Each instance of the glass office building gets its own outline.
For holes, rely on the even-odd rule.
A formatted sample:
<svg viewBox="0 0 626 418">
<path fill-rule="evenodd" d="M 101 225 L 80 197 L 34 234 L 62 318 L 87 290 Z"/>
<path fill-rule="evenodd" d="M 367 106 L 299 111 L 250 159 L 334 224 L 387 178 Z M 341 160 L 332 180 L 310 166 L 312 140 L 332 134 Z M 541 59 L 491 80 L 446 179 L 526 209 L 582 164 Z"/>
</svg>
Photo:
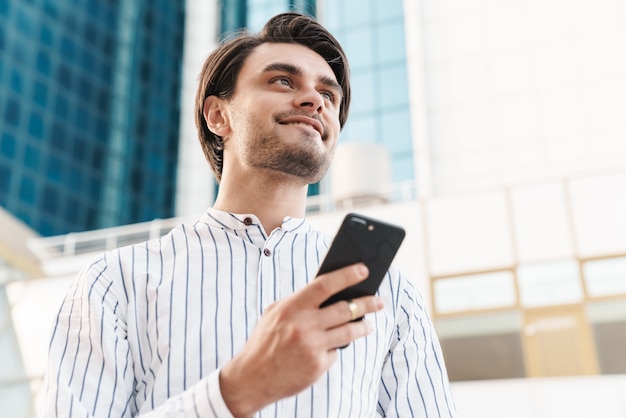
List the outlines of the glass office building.
<svg viewBox="0 0 626 418">
<path fill-rule="evenodd" d="M 44 236 L 119 225 L 173 216 L 177 158 L 182 45 L 184 34 L 184 2 L 164 0 L 151 1 L 43 0 L 2 0 L 0 7 L 0 205 Z"/>
<path fill-rule="evenodd" d="M 346 51 L 351 65 L 352 102 L 349 119 L 342 134 L 341 140 L 345 142 L 368 142 L 382 145 L 390 154 L 392 172 L 390 177 L 395 183 L 414 179 L 413 150 L 409 101 L 406 48 L 405 44 L 404 7 L 402 0 L 382 1 L 369 0 L 365 1 L 347 0 L 348 1 L 325 2 L 320 14 L 329 30 L 337 37 Z"/>
</svg>

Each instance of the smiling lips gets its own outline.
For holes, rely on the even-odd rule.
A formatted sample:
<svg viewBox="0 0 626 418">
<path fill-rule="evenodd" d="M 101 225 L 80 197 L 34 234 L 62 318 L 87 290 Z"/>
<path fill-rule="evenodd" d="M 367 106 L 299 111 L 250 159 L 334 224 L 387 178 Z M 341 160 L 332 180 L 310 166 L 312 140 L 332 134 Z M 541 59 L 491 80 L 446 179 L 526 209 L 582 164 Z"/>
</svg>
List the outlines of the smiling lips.
<svg viewBox="0 0 626 418">
<path fill-rule="evenodd" d="M 324 129 L 322 124 L 317 120 L 313 118 L 305 116 L 290 116 L 279 120 L 279 124 L 302 124 L 310 126 L 314 128 L 320 135 L 323 139 L 323 133 Z"/>
</svg>

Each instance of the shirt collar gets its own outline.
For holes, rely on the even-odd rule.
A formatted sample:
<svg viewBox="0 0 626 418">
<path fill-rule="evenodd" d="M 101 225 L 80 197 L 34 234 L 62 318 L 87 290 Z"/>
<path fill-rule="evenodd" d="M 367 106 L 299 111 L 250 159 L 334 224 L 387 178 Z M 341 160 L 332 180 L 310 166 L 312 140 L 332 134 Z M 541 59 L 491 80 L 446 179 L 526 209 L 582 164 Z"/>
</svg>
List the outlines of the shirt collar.
<svg viewBox="0 0 626 418">
<path fill-rule="evenodd" d="M 248 228 L 262 229 L 261 223 L 256 215 L 252 214 L 236 214 L 222 211 L 209 207 L 201 217 L 200 221 L 209 225 L 234 231 L 239 230 L 244 230 Z M 306 233 L 311 231 L 310 223 L 304 218 L 294 218 L 288 216 L 284 218 L 281 228 L 286 232 L 299 233 Z"/>
</svg>

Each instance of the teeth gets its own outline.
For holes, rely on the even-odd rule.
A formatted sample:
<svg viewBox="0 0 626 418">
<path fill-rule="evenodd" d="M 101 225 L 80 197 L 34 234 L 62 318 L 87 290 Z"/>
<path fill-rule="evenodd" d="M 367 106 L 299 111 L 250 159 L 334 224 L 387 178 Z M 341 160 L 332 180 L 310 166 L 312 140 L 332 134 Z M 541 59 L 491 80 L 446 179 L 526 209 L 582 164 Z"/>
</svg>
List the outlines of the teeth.
<svg viewBox="0 0 626 418">
<path fill-rule="evenodd" d="M 299 125 L 306 126 L 314 130 L 319 133 L 319 132 L 316 127 L 310 124 L 302 122 L 296 121 L 292 122 L 279 122 L 280 124 L 287 125 Z"/>
<path fill-rule="evenodd" d="M 301 125 L 310 127 L 314 129 L 316 129 L 311 125 L 306 123 L 300 122 L 290 122 L 286 123 L 282 123 L 287 125 L 291 124 L 292 125 Z"/>
</svg>

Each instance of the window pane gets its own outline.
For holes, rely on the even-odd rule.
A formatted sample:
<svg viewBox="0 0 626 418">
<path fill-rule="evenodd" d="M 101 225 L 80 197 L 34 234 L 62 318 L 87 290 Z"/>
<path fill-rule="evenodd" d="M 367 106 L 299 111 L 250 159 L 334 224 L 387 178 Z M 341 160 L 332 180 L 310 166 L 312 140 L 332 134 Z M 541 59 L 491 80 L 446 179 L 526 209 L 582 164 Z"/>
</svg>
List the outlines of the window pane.
<svg viewBox="0 0 626 418">
<path fill-rule="evenodd" d="M 381 63 L 385 63 L 397 61 L 404 61 L 406 52 L 403 20 L 399 20 L 389 24 L 383 25 L 377 28 L 378 46 L 379 57 Z"/>
<path fill-rule="evenodd" d="M 495 308 L 500 307 L 513 306 L 516 301 L 513 273 L 509 271 L 495 272 L 435 280 L 434 286 L 435 306 L 438 313 L 445 313 L 463 311 Z"/>
<path fill-rule="evenodd" d="M 569 261 L 524 265 L 518 267 L 518 277 L 522 306 L 531 307 L 544 306 L 567 303 L 573 303 L 581 301 L 583 296 L 578 265 L 577 261 L 571 260 Z"/>
<path fill-rule="evenodd" d="M 10 186 L 11 178 L 11 172 L 9 168 L 4 166 L 0 165 L 0 193 L 4 194 L 8 194 Z"/>
<path fill-rule="evenodd" d="M 357 71 L 356 70 L 352 76 L 351 81 L 353 92 L 351 107 L 350 109 L 351 115 L 360 114 L 363 112 L 375 110 L 376 108 L 375 87 L 376 85 L 372 71 L 368 69 L 365 70 Z"/>
<path fill-rule="evenodd" d="M 348 0 L 345 4 L 345 10 L 350 12 L 345 14 L 346 26 L 361 25 L 365 25 L 370 24 L 372 19 L 370 7 L 371 2 L 367 1 L 357 0 Z"/>
<path fill-rule="evenodd" d="M 0 141 L 0 154 L 9 158 L 10 159 L 15 158 L 16 150 L 16 141 L 15 137 L 11 134 L 7 132 L 4 132 Z"/>
<path fill-rule="evenodd" d="M 428 241 L 430 252 L 431 271 L 437 276 L 449 276 L 474 271 L 482 271 L 505 270 L 514 263 L 512 241 L 509 231 L 509 223 L 504 195 L 500 193 L 482 193 L 473 195 L 460 195 L 433 199 L 426 205 L 429 234 Z"/>
<path fill-rule="evenodd" d="M 583 268 L 588 294 L 595 297 L 626 293 L 626 257 L 620 257 L 608 259 L 588 261 L 583 264 Z"/>
<path fill-rule="evenodd" d="M 50 155 L 48 159 L 47 176 L 48 179 L 54 182 L 60 182 L 61 178 L 61 173 L 63 169 L 63 165 L 61 160 L 56 156 Z"/>
<path fill-rule="evenodd" d="M 56 188 L 49 185 L 46 185 L 43 190 L 43 195 L 42 199 L 43 209 L 46 213 L 53 215 L 56 214 L 58 205 L 58 191 Z"/>
<path fill-rule="evenodd" d="M 25 166 L 34 170 L 37 171 L 39 170 L 40 158 L 40 153 L 39 149 L 31 144 L 27 144 L 25 149 L 24 156 L 24 162 Z"/>
<path fill-rule="evenodd" d="M 15 93 L 19 94 L 23 93 L 23 83 L 22 76 L 18 71 L 14 70 L 12 70 L 10 76 L 10 84 L 11 88 Z"/>
<path fill-rule="evenodd" d="M 571 181 L 571 195 L 573 220 L 576 233 L 579 253 L 583 257 L 591 257 L 603 254 L 620 254 L 626 250 L 626 223 L 623 216 L 626 212 L 626 194 L 622 192 L 626 189 L 626 172 L 601 176 L 591 176 Z"/>
<path fill-rule="evenodd" d="M 45 107 L 47 103 L 47 86 L 39 81 L 35 81 L 33 92 L 33 101 L 42 107 Z"/>
<path fill-rule="evenodd" d="M 25 202 L 31 204 L 35 204 L 35 184 L 34 180 L 29 177 L 23 177 L 21 180 L 19 195 L 20 199 Z"/>
<path fill-rule="evenodd" d="M 42 44 L 49 46 L 53 46 L 53 33 L 50 28 L 46 25 L 44 24 L 41 28 L 40 32 L 40 36 L 39 38 Z"/>
<path fill-rule="evenodd" d="M 592 303 L 588 305 L 587 314 L 593 328 L 593 334 L 595 341 L 601 373 L 603 374 L 626 373 L 626 356 L 623 355 L 626 351 L 626 309 L 623 308 L 626 304 L 626 299 L 619 299 Z"/>
<path fill-rule="evenodd" d="M 41 115 L 37 113 L 31 113 L 28 124 L 28 132 L 33 138 L 40 139 L 43 137 L 44 129 L 44 123 L 43 119 Z"/>
<path fill-rule="evenodd" d="M 513 215 L 512 220 L 514 226 L 518 253 L 521 262 L 535 262 L 547 260 L 563 259 L 572 257 L 571 231 L 568 222 L 566 203 L 566 198 L 562 184 L 554 182 L 515 188 L 510 192 L 513 206 Z"/>
<path fill-rule="evenodd" d="M 392 155 L 406 155 L 412 158 L 412 148 L 411 125 L 410 113 L 408 109 L 398 109 L 400 110 L 389 111 L 389 110 L 380 112 L 382 119 L 382 129 L 384 142 L 388 147 Z"/>
<path fill-rule="evenodd" d="M 360 69 L 365 68 L 372 68 L 374 60 L 373 51 L 372 34 L 368 27 L 364 29 L 356 29 L 349 31 L 346 35 L 345 41 L 343 42 L 345 50 L 350 59 L 350 66 L 355 72 Z"/>
<path fill-rule="evenodd" d="M 399 19 L 403 18 L 404 9 L 402 0 L 392 0 L 390 1 L 378 1 L 374 2 L 375 12 L 376 17 L 381 20 L 393 18 Z"/>
<path fill-rule="evenodd" d="M 380 91 L 381 103 L 383 107 L 403 106 L 408 105 L 408 89 L 406 67 L 403 62 L 399 65 L 395 66 L 384 66 L 378 75 L 378 84 L 380 87 Z"/>
<path fill-rule="evenodd" d="M 436 325 L 445 359 L 449 377 L 451 381 L 461 381 L 487 379 L 514 378 L 525 377 L 525 370 L 520 329 L 522 321 L 519 312 L 499 312 L 495 314 L 470 316 L 437 320 Z"/>
<path fill-rule="evenodd" d="M 346 141 L 364 141 L 377 143 L 381 141 L 376 137 L 377 127 L 376 121 L 370 112 L 361 115 L 352 117 L 350 121 L 346 126 L 344 137 Z"/>
<path fill-rule="evenodd" d="M 38 71 L 38 72 L 45 76 L 46 76 L 50 75 L 51 69 L 51 64 L 49 56 L 45 52 L 41 51 L 38 51 L 36 61 L 36 67 Z"/>
<path fill-rule="evenodd" d="M 20 120 L 20 104 L 13 99 L 9 98 L 7 102 L 6 107 L 4 113 L 4 119 L 9 125 L 18 127 Z"/>
</svg>

